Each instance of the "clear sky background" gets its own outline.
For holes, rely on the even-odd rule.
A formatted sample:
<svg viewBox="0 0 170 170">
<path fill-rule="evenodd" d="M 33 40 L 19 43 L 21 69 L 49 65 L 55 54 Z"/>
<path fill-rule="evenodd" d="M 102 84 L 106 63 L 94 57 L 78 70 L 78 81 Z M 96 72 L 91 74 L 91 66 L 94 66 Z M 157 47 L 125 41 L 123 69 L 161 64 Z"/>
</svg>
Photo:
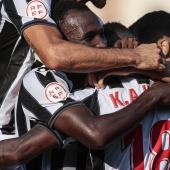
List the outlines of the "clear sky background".
<svg viewBox="0 0 170 170">
<path fill-rule="evenodd" d="M 94 7 L 91 3 L 87 3 L 91 10 L 95 12 L 103 21 L 105 23 L 109 21 L 111 22 L 113 21 L 120 22 L 126 26 L 128 27 L 129 26 L 139 18 L 145 14 L 149 12 L 161 10 L 163 10 L 170 13 L 170 0 L 107 0 L 107 2 L 106 6 L 102 9 L 98 9 Z"/>
</svg>

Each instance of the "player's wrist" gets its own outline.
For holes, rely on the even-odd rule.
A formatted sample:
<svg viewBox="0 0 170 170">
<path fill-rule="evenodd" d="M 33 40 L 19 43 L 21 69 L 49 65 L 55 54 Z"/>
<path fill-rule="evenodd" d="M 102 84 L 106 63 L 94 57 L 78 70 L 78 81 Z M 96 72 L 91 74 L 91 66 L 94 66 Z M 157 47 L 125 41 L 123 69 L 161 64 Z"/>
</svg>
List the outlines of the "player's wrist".
<svg viewBox="0 0 170 170">
<path fill-rule="evenodd" d="M 144 92 L 147 97 L 148 97 L 148 101 L 152 102 L 154 104 L 158 104 L 159 103 L 161 99 L 161 95 L 159 94 L 157 89 L 150 87 L 149 89 Z"/>
</svg>

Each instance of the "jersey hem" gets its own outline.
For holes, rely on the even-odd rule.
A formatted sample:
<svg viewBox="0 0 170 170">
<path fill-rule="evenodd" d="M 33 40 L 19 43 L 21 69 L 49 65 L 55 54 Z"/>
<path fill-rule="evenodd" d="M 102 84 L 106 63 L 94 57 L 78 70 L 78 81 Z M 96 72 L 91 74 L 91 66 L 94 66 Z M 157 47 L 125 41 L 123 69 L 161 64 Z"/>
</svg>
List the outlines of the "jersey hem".
<svg viewBox="0 0 170 170">
<path fill-rule="evenodd" d="M 19 32 L 22 37 L 23 35 L 24 30 L 25 30 L 30 27 L 36 25 L 46 25 L 50 26 L 58 28 L 57 27 L 57 25 L 53 23 L 48 23 L 47 21 L 41 20 L 36 20 L 28 22 L 21 27 L 20 32 Z"/>
</svg>

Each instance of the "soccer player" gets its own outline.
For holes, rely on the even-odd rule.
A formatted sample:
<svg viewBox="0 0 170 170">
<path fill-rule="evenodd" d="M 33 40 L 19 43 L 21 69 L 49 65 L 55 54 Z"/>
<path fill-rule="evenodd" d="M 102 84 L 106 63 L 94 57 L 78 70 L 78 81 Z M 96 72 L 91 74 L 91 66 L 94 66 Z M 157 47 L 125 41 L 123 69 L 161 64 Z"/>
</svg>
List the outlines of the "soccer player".
<svg viewBox="0 0 170 170">
<path fill-rule="evenodd" d="M 143 169 L 169 169 L 169 158 L 170 154 L 169 149 L 169 133 L 170 128 L 169 123 L 169 112 L 170 108 L 169 105 L 165 106 L 159 105 L 155 105 L 154 109 L 151 110 L 138 125 L 135 129 L 128 134 L 124 136 L 119 140 L 117 140 L 107 147 L 102 151 L 91 151 L 92 163 L 92 168 L 95 169 L 128 169 L 136 169 L 134 170 Z M 167 66 L 165 70 L 159 74 L 157 74 L 153 71 L 148 72 L 132 68 L 129 72 L 135 72 L 133 73 L 143 74 L 147 76 L 155 79 L 159 79 L 166 82 L 169 82 L 169 78 L 167 78 L 167 74 L 170 74 L 169 69 L 170 67 L 169 62 L 170 52 L 169 48 L 170 26 L 170 14 L 163 11 L 158 11 L 147 14 L 140 19 L 130 27 L 131 31 L 136 35 L 140 43 L 151 43 L 155 42 L 158 43 L 163 52 L 167 59 Z M 140 78 L 150 81 L 147 77 L 136 76 L 134 75 L 137 81 Z M 121 103 L 121 99 L 118 96 L 117 101 L 120 106 L 124 103 Z M 154 85 L 161 86 L 157 81 Z M 132 96 L 136 96 L 137 93 L 134 92 Z M 135 88 L 139 87 L 136 83 Z M 144 105 L 140 107 L 146 107 Z M 114 97 L 114 102 L 116 101 Z"/>
<path fill-rule="evenodd" d="M 140 46 L 134 50 L 102 49 L 101 50 L 87 47 L 82 45 L 63 40 L 61 35 L 54 21 L 50 18 L 52 9 L 56 0 L 44 0 L 38 1 L 32 0 L 24 0 L 20 1 L 16 0 L 4 0 L 0 2 L 1 19 L 0 36 L 0 45 L 1 61 L 6 63 L 5 71 L 3 75 L 1 75 L 0 94 L 0 140 L 14 136 L 13 117 L 13 111 L 14 105 L 23 76 L 29 71 L 34 59 L 34 52 L 38 54 L 44 64 L 51 69 L 56 69 L 69 72 L 88 72 L 115 67 L 132 66 L 143 69 L 154 69 L 160 71 L 164 69 L 166 62 L 161 56 L 160 49 L 158 49 L 156 44 Z M 101 8 L 106 4 L 106 0 L 91 0 L 94 5 Z M 75 0 L 86 4 L 87 0 Z"/>
<path fill-rule="evenodd" d="M 13 164 L 21 163 L 23 160 L 27 160 L 39 153 L 44 149 L 53 147 L 57 145 L 54 139 L 56 138 L 59 148 L 64 144 L 62 140 L 64 136 L 59 132 L 61 131 L 68 135 L 73 137 L 81 142 L 90 148 L 97 149 L 102 148 L 119 136 L 128 131 L 143 117 L 153 104 L 158 102 L 168 94 L 162 93 L 161 99 L 157 94 L 155 99 L 152 98 L 155 93 L 159 89 L 152 88 L 143 95 L 134 101 L 134 105 L 130 105 L 114 114 L 110 114 L 96 117 L 92 113 L 85 105 L 78 101 L 73 101 L 78 98 L 79 92 L 74 96 L 69 92 L 71 88 L 71 83 L 62 72 L 49 70 L 45 66 L 32 71 L 25 77 L 21 88 L 18 105 L 19 112 L 17 113 L 20 115 L 17 120 L 23 124 L 21 133 L 30 128 L 34 123 L 38 122 L 44 125 L 44 127 L 37 125 L 29 132 L 21 138 L 19 138 L 2 142 L 3 148 L 7 148 L 1 155 L 1 166 L 9 166 Z M 67 12 L 67 19 L 60 23 L 61 28 L 68 39 L 78 43 L 86 43 L 93 44 L 93 46 L 105 46 L 102 28 L 102 26 L 98 19 L 93 13 L 83 6 L 82 7 L 81 12 L 73 9 Z M 16 142 L 21 141 L 22 141 L 21 145 L 15 149 L 17 152 L 17 157 L 12 156 L 16 152 L 12 152 L 10 147 L 16 146 Z M 83 93 L 87 96 L 93 96 L 94 89 L 90 89 L 89 93 Z M 138 105 L 142 103 L 147 105 L 145 109 Z M 43 124 L 49 120 L 50 120 L 48 125 L 52 128 L 50 130 L 46 124 Z M 141 82 L 145 84 L 140 84 L 141 87 L 149 84 L 147 83 Z M 129 110 L 131 116 L 124 114 Z M 39 148 L 40 143 L 43 143 L 43 148 Z M 47 133 L 35 133 L 40 131 L 44 131 Z M 72 3 L 66 3 L 70 8 Z M 143 92 L 143 87 L 138 90 Z M 61 108 L 60 112 L 58 112 L 57 108 Z M 136 114 L 136 110 L 140 110 L 138 114 Z M 146 99 L 151 99 L 149 103 Z M 81 22 L 81 28 L 78 27 Z M 9 145 L 12 140 L 12 146 Z M 29 84 L 31 80 L 33 84 Z M 21 111 L 25 111 L 23 115 Z M 28 146 L 25 148 L 25 143 Z M 88 25 L 86 29 L 83 28 Z M 167 84 L 164 85 L 168 88 Z M 52 127 L 54 122 L 54 127 Z M 68 28 L 69 21 L 70 23 Z"/>
<path fill-rule="evenodd" d="M 139 45 L 138 44 L 137 40 L 134 35 L 130 32 L 128 28 L 127 28 L 123 25 L 121 23 L 115 22 L 109 22 L 103 25 L 105 32 L 105 36 L 107 40 L 107 46 L 110 47 L 114 47 L 116 41 L 126 39 L 128 39 L 132 41 L 131 43 L 129 42 L 125 44 L 122 41 L 122 47 L 120 45 L 120 48 L 135 48 Z"/>
</svg>

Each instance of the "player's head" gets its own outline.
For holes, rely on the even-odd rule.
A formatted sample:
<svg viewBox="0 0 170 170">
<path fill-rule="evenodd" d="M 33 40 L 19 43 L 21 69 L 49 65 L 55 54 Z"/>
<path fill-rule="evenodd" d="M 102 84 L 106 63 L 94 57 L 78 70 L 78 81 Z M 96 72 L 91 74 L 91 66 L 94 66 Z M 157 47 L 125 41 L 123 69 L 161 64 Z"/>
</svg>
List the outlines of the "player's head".
<svg viewBox="0 0 170 170">
<path fill-rule="evenodd" d="M 137 21 L 129 28 L 132 33 L 137 37 L 140 43 L 158 43 L 165 55 L 169 55 L 166 57 L 169 57 L 170 56 L 169 52 L 170 34 L 170 14 L 166 12 L 162 11 L 155 11 L 145 15 L 142 17 Z"/>
<path fill-rule="evenodd" d="M 74 42 L 85 45 L 93 47 L 106 47 L 106 41 L 102 24 L 99 18 L 85 5 L 81 3 L 77 3 L 72 1 L 67 2 L 65 1 L 60 1 L 55 5 L 54 9 L 53 18 L 58 25 L 59 29 L 68 41 Z"/>
<path fill-rule="evenodd" d="M 107 40 L 108 46 L 109 47 L 113 47 L 114 44 L 117 40 L 127 38 L 134 38 L 133 34 L 130 31 L 130 30 L 120 23 L 116 22 L 109 22 L 105 24 L 104 24 L 105 36 Z"/>
</svg>

